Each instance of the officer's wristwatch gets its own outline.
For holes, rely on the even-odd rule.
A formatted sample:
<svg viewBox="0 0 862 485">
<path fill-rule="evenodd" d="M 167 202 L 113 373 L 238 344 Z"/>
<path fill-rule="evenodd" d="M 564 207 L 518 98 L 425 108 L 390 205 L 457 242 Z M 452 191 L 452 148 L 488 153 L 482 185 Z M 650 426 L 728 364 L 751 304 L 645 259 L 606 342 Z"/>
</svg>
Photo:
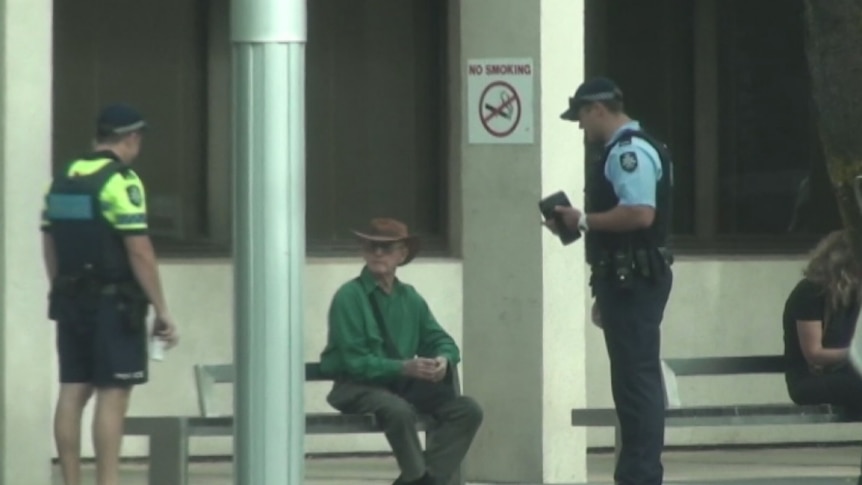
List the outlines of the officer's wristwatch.
<svg viewBox="0 0 862 485">
<path fill-rule="evenodd" d="M 579 217 L 578 221 L 578 225 L 577 223 L 578 229 L 582 232 L 586 232 L 590 229 L 587 223 L 587 214 L 583 213 Z"/>
</svg>

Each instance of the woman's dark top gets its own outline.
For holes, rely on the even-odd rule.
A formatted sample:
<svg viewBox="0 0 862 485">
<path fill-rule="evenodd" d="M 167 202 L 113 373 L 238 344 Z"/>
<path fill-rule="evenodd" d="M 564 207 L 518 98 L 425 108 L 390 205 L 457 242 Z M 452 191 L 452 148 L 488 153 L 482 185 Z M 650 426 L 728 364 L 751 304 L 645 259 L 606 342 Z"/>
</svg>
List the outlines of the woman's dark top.
<svg viewBox="0 0 862 485">
<path fill-rule="evenodd" d="M 797 331 L 797 321 L 824 321 L 827 297 L 825 289 L 821 286 L 806 279 L 802 279 L 794 288 L 786 301 L 783 317 L 784 339 L 784 354 L 788 367 L 785 376 L 789 385 L 792 381 L 812 375 L 802 352 Z M 855 303 L 848 308 L 840 308 L 831 315 L 823 337 L 822 344 L 824 348 L 843 348 L 848 347 L 852 338 L 859 305 Z"/>
</svg>

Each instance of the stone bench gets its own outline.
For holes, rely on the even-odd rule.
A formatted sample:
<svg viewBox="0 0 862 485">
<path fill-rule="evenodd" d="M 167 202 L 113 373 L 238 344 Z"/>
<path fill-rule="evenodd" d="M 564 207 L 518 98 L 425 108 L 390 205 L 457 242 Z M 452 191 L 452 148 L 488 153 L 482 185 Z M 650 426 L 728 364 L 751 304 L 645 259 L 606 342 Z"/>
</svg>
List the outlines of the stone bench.
<svg viewBox="0 0 862 485">
<path fill-rule="evenodd" d="M 212 402 L 214 386 L 218 384 L 232 384 L 235 380 L 234 366 L 230 364 L 215 365 L 196 365 L 194 369 L 200 416 L 128 416 L 125 422 L 125 435 L 149 437 L 149 458 L 148 485 L 188 485 L 188 459 L 189 439 L 193 437 L 234 436 L 234 421 L 232 416 L 220 416 L 213 412 Z M 373 415 L 331 413 L 306 413 L 305 434 L 336 434 L 381 433 L 381 428 Z M 322 382 L 333 380 L 321 373 L 319 363 L 306 363 L 305 382 Z M 433 417 L 420 415 L 417 424 L 417 430 L 426 432 L 433 423 Z M 452 367 L 456 395 L 461 393 L 457 367 Z M 453 478 L 452 483 L 465 484 L 460 469 Z"/>
<path fill-rule="evenodd" d="M 677 377 L 691 377 L 772 374 L 784 375 L 784 356 L 772 356 L 711 357 L 664 360 L 663 370 L 666 410 L 666 427 L 739 426 L 862 422 L 862 416 L 851 414 L 839 407 L 827 405 L 810 405 L 802 406 L 792 403 L 740 404 L 705 406 L 671 406 L 680 402 L 676 381 Z M 618 457 L 621 443 L 616 414 L 614 408 L 590 409 L 573 409 L 571 418 L 573 427 L 615 427 L 615 457 Z"/>
</svg>

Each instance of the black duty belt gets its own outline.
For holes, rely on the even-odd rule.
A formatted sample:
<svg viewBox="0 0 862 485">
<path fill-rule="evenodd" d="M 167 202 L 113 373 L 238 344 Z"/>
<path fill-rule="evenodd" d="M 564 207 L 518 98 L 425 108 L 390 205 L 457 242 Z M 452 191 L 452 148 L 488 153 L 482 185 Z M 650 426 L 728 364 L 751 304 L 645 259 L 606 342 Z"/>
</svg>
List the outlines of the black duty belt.
<svg viewBox="0 0 862 485">
<path fill-rule="evenodd" d="M 122 296 L 135 298 L 137 299 L 147 297 L 138 284 L 132 281 L 116 282 L 102 282 L 94 279 L 78 277 L 60 276 L 55 279 L 52 290 L 59 295 L 75 296 L 76 295 L 93 295 Z"/>
<path fill-rule="evenodd" d="M 600 252 L 600 256 L 589 262 L 590 266 L 597 267 L 601 267 L 609 265 L 618 260 L 621 254 L 630 254 L 632 255 L 631 259 L 634 264 L 636 261 L 635 254 L 640 252 L 647 253 L 647 254 L 654 251 L 662 258 L 667 265 L 672 265 L 674 261 L 674 256 L 671 250 L 666 247 L 659 247 L 654 249 L 640 248 L 630 250 L 622 249 L 614 252 L 608 251 L 604 251 Z"/>
<path fill-rule="evenodd" d="M 668 271 L 673 262 L 673 255 L 667 248 L 663 247 L 654 248 L 631 247 L 610 251 L 603 251 L 596 260 L 590 261 L 591 271 L 591 282 L 597 279 L 610 279 L 616 282 L 620 287 L 625 287 L 631 284 L 634 279 L 641 278 L 652 280 L 660 276 Z"/>
</svg>

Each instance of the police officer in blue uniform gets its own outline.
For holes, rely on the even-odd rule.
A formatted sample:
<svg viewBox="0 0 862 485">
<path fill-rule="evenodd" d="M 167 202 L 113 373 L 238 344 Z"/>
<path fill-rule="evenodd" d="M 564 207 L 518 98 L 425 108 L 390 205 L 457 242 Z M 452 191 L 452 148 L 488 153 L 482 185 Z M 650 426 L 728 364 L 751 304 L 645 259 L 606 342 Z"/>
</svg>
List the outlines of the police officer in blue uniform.
<svg viewBox="0 0 862 485">
<path fill-rule="evenodd" d="M 136 110 L 125 104 L 107 106 L 98 117 L 94 151 L 68 163 L 55 173 L 46 197 L 42 218 L 42 237 L 45 266 L 50 282 L 49 315 L 56 323 L 60 389 L 55 415 L 55 437 L 64 480 L 67 485 L 80 485 L 80 433 L 82 413 L 92 394 L 97 394 L 93 429 L 98 485 L 115 485 L 119 480 L 119 454 L 129 397 L 133 387 L 148 381 L 147 354 L 149 331 L 145 321 L 150 303 L 155 308 L 156 336 L 171 346 L 177 341 L 174 324 L 167 310 L 159 279 L 155 255 L 147 233 L 146 200 L 143 183 L 130 165 L 139 153 L 146 122 Z"/>
<path fill-rule="evenodd" d="M 623 485 L 654 485 L 663 483 L 661 456 L 664 441 L 664 397 L 660 359 L 660 326 L 672 286 L 671 257 L 666 247 L 671 222 L 672 162 L 666 146 L 642 130 L 638 122 L 629 118 L 623 109 L 623 93 L 611 79 L 595 78 L 583 83 L 569 100 L 569 107 L 560 117 L 565 120 L 578 122 L 590 143 L 602 143 L 605 149 L 598 166 L 587 167 L 586 211 L 570 207 L 556 207 L 569 229 L 577 229 L 585 235 L 587 259 L 591 269 L 590 283 L 594 298 L 593 319 L 603 329 L 610 361 L 612 391 L 621 430 L 622 445 L 615 473 L 615 483 Z M 556 233 L 555 223 L 550 221 L 545 224 Z"/>
</svg>

